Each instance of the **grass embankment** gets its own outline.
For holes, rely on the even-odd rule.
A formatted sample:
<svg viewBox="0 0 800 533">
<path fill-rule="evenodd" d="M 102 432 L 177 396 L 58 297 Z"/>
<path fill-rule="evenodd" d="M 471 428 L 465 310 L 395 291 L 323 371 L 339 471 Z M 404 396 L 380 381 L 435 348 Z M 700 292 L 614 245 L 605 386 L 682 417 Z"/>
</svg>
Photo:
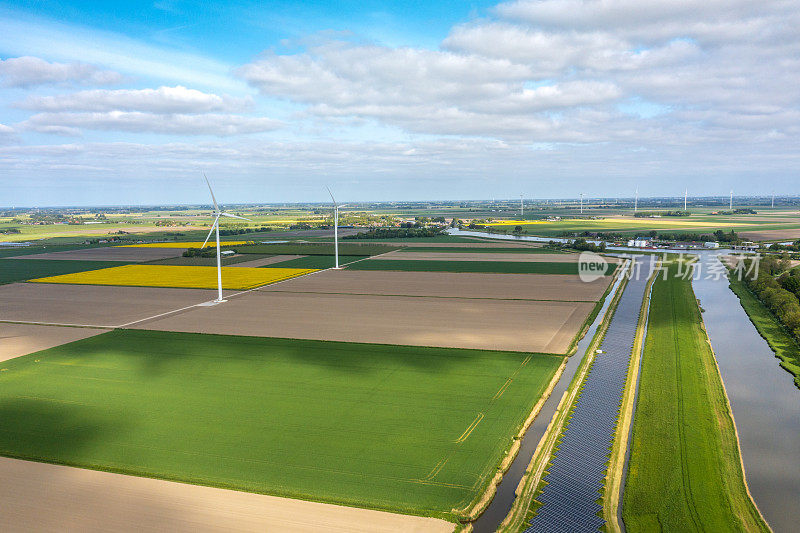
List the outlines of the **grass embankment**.
<svg viewBox="0 0 800 533">
<path fill-rule="evenodd" d="M 353 264 L 347 269 L 356 270 L 409 271 L 489 273 L 546 274 L 567 275 L 578 275 L 579 263 L 550 262 L 468 261 L 411 260 L 371 259 Z M 606 275 L 611 275 L 617 266 L 610 263 Z"/>
<path fill-rule="evenodd" d="M 216 289 L 218 285 L 218 272 L 216 267 L 206 266 L 147 265 L 134 264 L 99 270 L 32 279 L 31 282 L 89 285 L 136 286 L 147 287 Z M 316 271 L 315 269 L 277 268 L 268 269 L 241 267 L 222 267 L 222 289 L 245 290 L 304 275 Z"/>
<path fill-rule="evenodd" d="M 0 377 L 0 455 L 271 494 L 453 519 L 484 492 L 516 433 L 547 386 L 563 357 L 540 354 L 126 330 L 119 330 L 5 362 Z"/>
<path fill-rule="evenodd" d="M 653 287 L 647 335 L 643 355 L 628 474 L 623 497 L 623 517 L 627 531 L 769 531 L 750 498 L 744 480 L 735 427 L 721 379 L 703 325 L 698 305 L 689 280 L 676 277 L 678 263 L 669 263 L 668 279 L 658 278 Z"/>
<path fill-rule="evenodd" d="M 119 266 L 126 263 L 118 261 L 93 261 L 69 260 L 23 259 L 0 259 L 0 284 L 4 284 L 49 276 L 82 272 Z"/>
<path fill-rule="evenodd" d="M 795 386 L 800 387 L 800 346 L 786 330 L 778 320 L 746 286 L 743 282 L 730 274 L 729 279 L 731 289 L 739 298 L 743 308 L 761 336 L 765 339 L 775 354 L 780 360 L 780 365 L 795 376 L 794 380 Z"/>
<path fill-rule="evenodd" d="M 287 243 L 285 244 L 257 244 L 245 246 L 238 246 L 234 247 L 237 253 L 246 254 L 296 255 L 334 255 L 335 249 L 333 243 Z M 385 253 L 399 248 L 394 246 L 375 244 L 364 244 L 342 243 L 340 241 L 339 248 L 340 256 L 347 255 L 353 255 L 370 256 Z"/>
</svg>

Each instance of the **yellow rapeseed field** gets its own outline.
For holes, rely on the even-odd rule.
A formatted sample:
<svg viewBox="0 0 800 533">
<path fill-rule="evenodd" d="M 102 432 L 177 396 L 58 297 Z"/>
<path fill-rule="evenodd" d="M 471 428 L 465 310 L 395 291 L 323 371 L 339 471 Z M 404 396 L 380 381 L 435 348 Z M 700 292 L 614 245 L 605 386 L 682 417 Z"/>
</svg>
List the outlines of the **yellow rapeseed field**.
<svg viewBox="0 0 800 533">
<path fill-rule="evenodd" d="M 203 248 L 203 242 L 157 242 L 155 243 L 146 243 L 126 245 L 122 245 L 118 247 L 132 247 L 155 248 Z M 222 241 L 221 243 L 222 247 L 249 244 L 254 244 L 254 241 Z M 213 241 L 209 240 L 205 247 L 213 247 L 217 244 Z"/>
<path fill-rule="evenodd" d="M 34 279 L 30 282 L 73 284 L 131 286 L 217 289 L 217 268 L 210 266 L 144 265 L 137 264 Z M 224 289 L 245 290 L 281 281 L 313 272 L 318 269 L 275 268 L 222 267 L 222 285 Z"/>
</svg>

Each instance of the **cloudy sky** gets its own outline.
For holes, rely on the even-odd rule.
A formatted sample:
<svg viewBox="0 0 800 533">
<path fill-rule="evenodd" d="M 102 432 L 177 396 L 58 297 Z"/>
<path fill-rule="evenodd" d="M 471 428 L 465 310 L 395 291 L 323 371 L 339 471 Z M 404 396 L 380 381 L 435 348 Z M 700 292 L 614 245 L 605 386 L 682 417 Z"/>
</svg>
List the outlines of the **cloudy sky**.
<svg viewBox="0 0 800 533">
<path fill-rule="evenodd" d="M 11 2 L 0 4 L 0 206 L 121 204 L 206 202 L 202 171 L 216 184 L 219 198 L 229 202 L 323 201 L 327 183 L 345 200 L 477 199 L 518 197 L 631 196 L 637 185 L 642 195 L 723 194 L 800 194 L 800 0 L 754 2 L 750 0 L 519 0 L 506 2 L 377 0 L 192 2 L 165 0 L 152 3 L 75 1 Z"/>
</svg>

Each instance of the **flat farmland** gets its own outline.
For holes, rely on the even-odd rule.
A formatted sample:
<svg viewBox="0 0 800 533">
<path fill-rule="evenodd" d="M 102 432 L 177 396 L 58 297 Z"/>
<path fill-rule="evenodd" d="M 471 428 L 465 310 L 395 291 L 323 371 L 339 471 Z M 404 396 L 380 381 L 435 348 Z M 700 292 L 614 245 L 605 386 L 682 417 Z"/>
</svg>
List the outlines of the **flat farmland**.
<svg viewBox="0 0 800 533">
<path fill-rule="evenodd" d="M 482 259 L 460 261 L 448 260 L 391 260 L 381 255 L 381 259 L 371 259 L 355 263 L 346 268 L 357 270 L 384 270 L 432 272 L 460 272 L 536 274 L 565 275 L 578 275 L 578 262 L 574 262 L 490 261 Z M 605 275 L 612 274 L 616 265 L 611 263 Z"/>
<path fill-rule="evenodd" d="M 104 285 L 150 287 L 193 288 L 215 289 L 218 284 L 218 272 L 216 267 L 208 266 L 149 265 L 126 265 L 112 268 L 47 277 L 30 280 L 31 282 L 55 284 Z M 222 267 L 222 289 L 245 290 L 299 276 L 315 271 L 314 269 L 270 268 Z"/>
<path fill-rule="evenodd" d="M 0 286 L 0 320 L 112 327 L 215 299 L 217 293 L 213 290 L 102 286 L 91 286 L 33 283 L 16 283 Z"/>
<path fill-rule="evenodd" d="M 482 252 L 443 252 L 433 251 L 423 252 L 401 251 L 382 255 L 379 260 L 407 260 L 430 261 L 484 261 L 507 262 L 543 262 L 576 263 L 581 255 L 578 254 L 513 253 L 505 252 L 492 253 Z"/>
<path fill-rule="evenodd" d="M 429 297 L 549 300 L 574 301 L 597 301 L 603 296 L 612 278 L 608 276 L 589 282 L 582 282 L 578 276 L 555 276 L 543 274 L 497 274 L 429 272 L 375 271 L 360 271 L 348 269 L 340 271 L 323 271 L 310 276 L 299 277 L 277 285 L 262 287 L 258 291 L 268 291 L 368 295 L 395 295 Z"/>
<path fill-rule="evenodd" d="M 233 298 L 222 306 L 193 308 L 182 313 L 153 320 L 135 327 L 157 330 L 340 341 L 551 353 L 565 353 L 594 306 L 595 302 L 575 302 L 421 297 L 252 291 Z"/>
<path fill-rule="evenodd" d="M 27 258 L 10 258 L 0 259 L 0 284 L 18 282 L 40 277 L 82 272 L 118 266 L 119 262 L 107 261 L 85 261 L 63 260 L 46 260 L 32 259 Z"/>
<path fill-rule="evenodd" d="M 143 262 L 178 257 L 182 254 L 183 249 L 169 248 L 148 248 L 100 247 L 94 248 L 40 253 L 32 256 L 27 256 L 27 259 L 46 260 L 110 261 L 135 262 Z"/>
<path fill-rule="evenodd" d="M 3 529 L 5 533 L 26 533 L 34 531 L 79 531 L 88 533 L 133 530 L 148 533 L 207 533 L 225 531 L 249 532 L 279 531 L 283 533 L 304 533 L 312 530 L 319 533 L 392 533 L 399 531 L 418 533 L 445 533 L 453 531 L 453 524 L 439 519 L 406 515 L 257 494 L 43 463 L 0 457 L 0 499 L 13 513 L 4 516 Z"/>
<path fill-rule="evenodd" d="M 512 438 L 546 387 L 563 358 L 547 355 L 499 351 L 463 350 L 125 330 L 118 330 L 7 361 L 0 376 L 0 455 L 240 490 L 454 519 L 460 509 L 477 499 L 486 487 Z"/>
<path fill-rule="evenodd" d="M 0 363 L 6 360 L 96 335 L 107 332 L 105 329 L 87 328 L 70 328 L 62 327 L 12 323 L 0 323 Z"/>
</svg>

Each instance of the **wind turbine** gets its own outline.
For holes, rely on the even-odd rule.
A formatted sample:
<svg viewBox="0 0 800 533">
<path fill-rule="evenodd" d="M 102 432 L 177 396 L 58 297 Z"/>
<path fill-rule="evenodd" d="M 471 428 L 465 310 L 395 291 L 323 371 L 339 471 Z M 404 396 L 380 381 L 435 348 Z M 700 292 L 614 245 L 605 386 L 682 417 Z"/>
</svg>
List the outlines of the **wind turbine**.
<svg viewBox="0 0 800 533">
<path fill-rule="evenodd" d="M 524 205 L 523 196 L 521 193 L 520 198 L 520 215 L 521 219 L 524 219 Z"/>
<path fill-rule="evenodd" d="M 634 213 L 636 213 L 638 209 L 638 201 L 639 195 L 638 186 L 636 187 L 635 196 Z"/>
<path fill-rule="evenodd" d="M 688 189 L 689 188 L 685 189 L 684 202 L 684 212 L 687 211 L 687 203 Z"/>
<path fill-rule="evenodd" d="M 730 195 L 730 199 L 729 210 L 733 211 L 732 210 L 732 203 L 733 195 L 733 191 L 731 188 Z"/>
<path fill-rule="evenodd" d="M 226 302 L 222 296 L 221 254 L 219 232 L 219 220 L 221 216 L 250 221 L 250 219 L 227 213 L 221 211 L 217 203 L 209 181 L 204 172 L 203 175 L 207 184 L 212 198 L 214 209 L 213 214 L 215 218 L 208 235 L 201 247 L 203 249 L 213 233 L 216 229 L 216 247 L 217 269 L 218 293 L 218 298 L 213 302 L 218 303 Z"/>
<path fill-rule="evenodd" d="M 327 191 L 328 191 L 334 205 L 334 224 L 335 232 L 334 230 L 335 246 L 335 265 L 334 269 L 340 269 L 339 263 L 338 240 L 338 225 L 339 207 L 346 207 L 343 205 L 338 205 L 330 189 L 326 186 Z"/>
<path fill-rule="evenodd" d="M 580 193 L 580 213 L 583 214 L 583 200 L 584 194 L 582 193 Z"/>
</svg>

